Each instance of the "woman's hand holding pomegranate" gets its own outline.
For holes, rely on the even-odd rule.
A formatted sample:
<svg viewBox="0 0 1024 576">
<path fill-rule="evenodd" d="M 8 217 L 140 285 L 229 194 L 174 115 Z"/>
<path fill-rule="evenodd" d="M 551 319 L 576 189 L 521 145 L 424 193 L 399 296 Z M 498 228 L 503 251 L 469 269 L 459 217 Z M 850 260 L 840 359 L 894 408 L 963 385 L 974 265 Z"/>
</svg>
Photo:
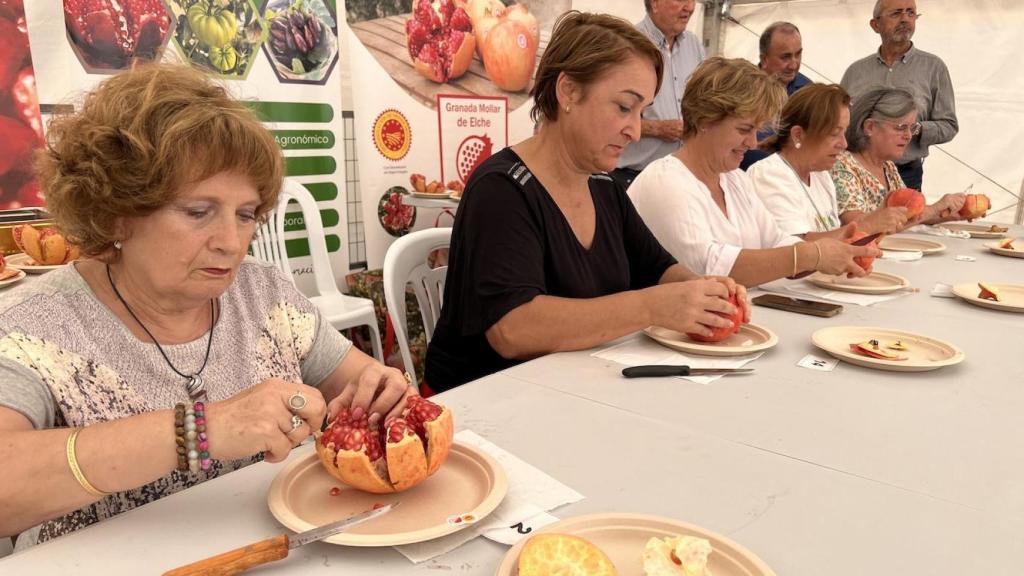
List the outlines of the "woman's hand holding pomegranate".
<svg viewBox="0 0 1024 576">
<path fill-rule="evenodd" d="M 933 224 L 963 219 L 959 213 L 966 201 L 966 195 L 962 193 L 957 193 L 953 194 L 945 194 L 940 200 L 926 208 L 922 216 L 922 221 Z"/>
<path fill-rule="evenodd" d="M 684 333 L 692 333 L 710 336 L 711 332 L 709 328 L 722 328 L 733 326 L 730 321 L 716 312 L 730 315 L 736 313 L 736 307 L 728 301 L 730 294 L 728 285 L 717 279 L 699 279 L 682 282 L 671 282 L 646 289 L 648 310 L 653 324 Z"/>
<path fill-rule="evenodd" d="M 416 393 L 403 373 L 397 369 L 385 366 L 373 361 L 360 373 L 358 379 L 351 382 L 330 403 L 327 410 L 329 421 L 334 419 L 342 408 L 359 409 L 368 414 L 373 418 L 381 418 L 385 421 L 390 417 L 399 415 L 405 406 L 407 397 Z"/>
<path fill-rule="evenodd" d="M 866 276 L 869 272 L 873 259 L 882 256 L 881 252 L 873 242 L 866 246 L 855 246 L 839 240 L 829 238 L 825 238 L 813 242 L 820 249 L 820 257 L 814 269 L 827 274 L 835 275 L 846 274 L 856 277 Z"/>
<path fill-rule="evenodd" d="M 308 385 L 288 382 L 279 378 L 270 378 L 223 401 L 209 403 L 206 407 L 206 428 L 209 441 L 211 457 L 218 460 L 242 459 L 264 451 L 266 462 L 278 462 L 284 460 L 292 449 L 321 427 L 326 413 L 326 404 L 319 390 Z M 298 393 L 305 399 L 305 405 L 295 410 L 289 407 L 289 398 Z M 302 425 L 293 428 L 293 415 L 299 416 L 303 421 Z"/>
<path fill-rule="evenodd" d="M 905 228 L 908 222 L 908 215 L 907 207 L 885 207 L 874 211 L 864 216 L 861 220 L 857 222 L 857 229 L 865 233 L 869 234 L 881 232 L 887 234 L 897 232 Z"/>
</svg>

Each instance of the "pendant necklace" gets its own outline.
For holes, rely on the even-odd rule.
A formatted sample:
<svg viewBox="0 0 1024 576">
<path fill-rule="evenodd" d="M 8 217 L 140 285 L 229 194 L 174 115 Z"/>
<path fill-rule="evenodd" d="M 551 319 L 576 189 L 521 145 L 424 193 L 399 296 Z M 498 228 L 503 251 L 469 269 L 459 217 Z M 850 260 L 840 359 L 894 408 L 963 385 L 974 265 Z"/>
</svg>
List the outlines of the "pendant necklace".
<svg viewBox="0 0 1024 576">
<path fill-rule="evenodd" d="M 151 339 L 170 368 L 177 374 L 187 380 L 186 389 L 191 401 L 205 400 L 206 392 L 203 379 L 201 375 L 207 364 L 210 354 L 215 324 L 215 310 L 214 299 L 210 299 L 211 323 L 206 350 L 203 362 L 199 369 L 194 374 L 186 374 L 176 368 L 170 360 L 160 344 L 131 308 L 121 294 L 113 281 L 109 264 L 106 268 L 107 276 L 114 293 L 132 317 Z"/>
</svg>

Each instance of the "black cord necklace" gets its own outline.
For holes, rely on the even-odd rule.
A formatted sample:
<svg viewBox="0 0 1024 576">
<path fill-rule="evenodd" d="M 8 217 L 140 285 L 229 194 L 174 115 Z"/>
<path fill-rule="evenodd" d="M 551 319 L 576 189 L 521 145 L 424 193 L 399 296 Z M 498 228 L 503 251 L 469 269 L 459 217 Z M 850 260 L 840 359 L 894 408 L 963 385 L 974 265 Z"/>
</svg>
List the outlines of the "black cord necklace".
<svg viewBox="0 0 1024 576">
<path fill-rule="evenodd" d="M 215 308 L 214 299 L 210 299 L 211 323 L 207 346 L 202 366 L 193 374 L 186 374 L 177 369 L 170 360 L 157 340 L 130 307 L 117 288 L 112 278 L 109 264 L 106 268 L 107 276 L 114 293 L 132 317 L 142 328 L 151 339 L 168 365 L 175 373 L 188 380 L 187 391 L 193 401 L 198 400 L 205 396 L 204 382 L 201 375 L 207 364 L 210 354 L 215 324 Z"/>
</svg>

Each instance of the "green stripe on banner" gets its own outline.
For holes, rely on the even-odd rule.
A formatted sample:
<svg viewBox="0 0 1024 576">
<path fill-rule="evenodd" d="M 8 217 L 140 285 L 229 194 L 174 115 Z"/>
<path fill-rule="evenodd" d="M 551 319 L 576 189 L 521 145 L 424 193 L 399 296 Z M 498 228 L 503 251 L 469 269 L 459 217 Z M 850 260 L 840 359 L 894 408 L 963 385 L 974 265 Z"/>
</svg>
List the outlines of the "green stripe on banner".
<svg viewBox="0 0 1024 576">
<path fill-rule="evenodd" d="M 337 168 L 337 163 L 334 157 L 328 156 L 312 156 L 294 157 L 285 157 L 287 176 L 324 175 L 333 174 Z"/>
<path fill-rule="evenodd" d="M 328 182 L 324 183 L 303 183 L 303 186 L 307 188 L 317 202 L 321 202 L 335 200 L 338 196 L 338 187 L 333 183 Z"/>
<path fill-rule="evenodd" d="M 304 218 L 301 211 L 287 213 L 285 219 L 285 232 L 291 232 L 305 230 Z M 339 213 L 335 210 L 331 209 L 322 209 L 320 212 L 323 225 L 325 228 L 337 226 L 340 221 Z"/>
<path fill-rule="evenodd" d="M 279 146 L 284 150 L 301 149 L 329 149 L 334 147 L 335 143 L 335 137 L 332 131 L 326 130 L 273 130 L 272 133 Z"/>
<path fill-rule="evenodd" d="M 248 101 L 244 103 L 257 113 L 263 122 L 315 122 L 324 123 L 332 121 L 334 116 L 334 108 L 327 104 L 312 103 L 279 102 L 263 101 Z"/>
<path fill-rule="evenodd" d="M 304 238 L 286 240 L 286 247 L 289 258 L 305 257 L 310 255 L 308 241 Z M 336 235 L 326 235 L 327 252 L 337 252 L 341 246 L 341 239 Z"/>
</svg>

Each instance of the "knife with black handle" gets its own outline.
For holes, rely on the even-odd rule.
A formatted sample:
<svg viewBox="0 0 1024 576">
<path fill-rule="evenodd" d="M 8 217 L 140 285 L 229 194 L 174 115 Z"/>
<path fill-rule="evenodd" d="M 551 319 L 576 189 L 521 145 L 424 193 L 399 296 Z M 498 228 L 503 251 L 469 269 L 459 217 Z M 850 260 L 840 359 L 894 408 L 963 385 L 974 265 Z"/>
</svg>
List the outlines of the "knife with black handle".
<svg viewBox="0 0 1024 576">
<path fill-rule="evenodd" d="M 693 376 L 722 375 L 751 373 L 755 370 L 751 368 L 692 368 L 686 365 L 642 365 L 624 368 L 621 373 L 627 378 L 648 377 Z"/>
</svg>

